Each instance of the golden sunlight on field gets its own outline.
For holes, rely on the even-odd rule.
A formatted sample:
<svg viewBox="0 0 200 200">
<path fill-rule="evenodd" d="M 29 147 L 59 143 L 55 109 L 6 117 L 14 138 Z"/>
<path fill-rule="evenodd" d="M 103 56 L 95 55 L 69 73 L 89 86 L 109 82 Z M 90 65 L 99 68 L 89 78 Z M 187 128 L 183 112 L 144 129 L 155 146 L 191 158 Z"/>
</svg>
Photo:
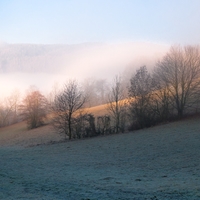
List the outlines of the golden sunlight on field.
<svg viewBox="0 0 200 200">
<path fill-rule="evenodd" d="M 0 129 L 0 146 L 11 146 L 15 145 L 24 146 L 32 146 L 36 145 L 49 143 L 59 141 L 65 139 L 64 135 L 61 135 L 56 132 L 51 125 L 48 124 L 41 127 L 34 129 L 29 130 L 27 129 L 27 125 L 25 122 L 21 122 L 16 124 L 1 128 Z M 85 109 L 85 112 L 89 112 L 93 114 L 94 116 L 98 116 L 107 114 L 106 109 L 106 103 L 105 105 L 101 105 Z M 51 116 L 52 115 L 49 115 L 47 121 L 49 123 Z"/>
</svg>

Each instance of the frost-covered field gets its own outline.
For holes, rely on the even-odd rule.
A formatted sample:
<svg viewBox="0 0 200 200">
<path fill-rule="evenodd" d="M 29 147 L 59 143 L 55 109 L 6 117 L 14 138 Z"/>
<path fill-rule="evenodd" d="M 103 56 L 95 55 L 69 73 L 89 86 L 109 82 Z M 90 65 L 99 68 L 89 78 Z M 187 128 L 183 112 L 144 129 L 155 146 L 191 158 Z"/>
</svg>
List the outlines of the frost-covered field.
<svg viewBox="0 0 200 200">
<path fill-rule="evenodd" d="M 145 199 L 154 200 L 158 199 L 163 200 L 174 199 L 178 200 L 191 199 L 200 199 L 200 119 L 195 119 L 182 121 L 129 133 L 69 142 L 28 147 L 18 145 L 6 146 L 1 146 L 0 151 L 0 199 L 70 199 L 75 200 L 98 199 L 136 199 L 141 200 Z M 4 137 L 4 145 L 6 142 Z"/>
</svg>

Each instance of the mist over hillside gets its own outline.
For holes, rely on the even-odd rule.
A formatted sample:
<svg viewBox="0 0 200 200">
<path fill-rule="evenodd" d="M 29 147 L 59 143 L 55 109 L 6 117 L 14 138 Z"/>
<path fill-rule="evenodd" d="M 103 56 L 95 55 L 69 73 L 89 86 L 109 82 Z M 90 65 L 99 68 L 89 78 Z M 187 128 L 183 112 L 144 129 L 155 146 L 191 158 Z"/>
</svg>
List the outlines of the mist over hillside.
<svg viewBox="0 0 200 200">
<path fill-rule="evenodd" d="M 83 48 L 87 49 L 88 45 L 79 45 L 78 47 L 75 45 L 45 45 L 25 44 L 4 44 L 0 45 L 0 72 L 3 73 L 24 72 L 27 73 L 54 73 L 59 71 L 63 67 L 63 63 L 61 63 L 65 60 L 69 60 L 73 53 L 78 51 L 76 50 L 80 50 Z"/>
<path fill-rule="evenodd" d="M 35 85 L 43 90 L 50 89 L 54 82 L 64 82 L 69 79 L 76 79 L 81 81 L 89 77 L 93 77 L 99 79 L 111 79 L 117 74 L 122 73 L 128 69 L 135 69 L 143 65 L 147 65 L 147 68 L 152 68 L 155 64 L 155 62 L 163 56 L 169 48 L 169 45 L 143 42 L 126 42 L 122 43 L 113 43 L 109 44 L 105 43 L 87 43 L 71 45 L 47 45 L 25 44 L 0 44 L 0 87 L 1 93 L 7 92 L 14 88 L 22 89 L 27 88 L 31 85 Z"/>
</svg>

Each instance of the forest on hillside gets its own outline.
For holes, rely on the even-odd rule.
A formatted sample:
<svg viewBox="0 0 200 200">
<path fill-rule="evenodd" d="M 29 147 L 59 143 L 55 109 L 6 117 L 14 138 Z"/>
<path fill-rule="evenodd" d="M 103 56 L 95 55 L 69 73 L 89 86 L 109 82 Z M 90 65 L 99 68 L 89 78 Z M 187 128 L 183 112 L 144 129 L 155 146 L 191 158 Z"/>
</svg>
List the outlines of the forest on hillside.
<svg viewBox="0 0 200 200">
<path fill-rule="evenodd" d="M 152 71 L 148 71 L 146 66 L 140 66 L 129 78 L 118 75 L 114 76 L 112 84 L 107 84 L 105 79 L 98 80 L 88 79 L 81 84 L 75 80 L 68 80 L 61 88 L 55 85 L 50 93 L 47 95 L 42 94 L 39 88 L 30 87 L 25 96 L 21 97 L 19 91 L 15 91 L 8 97 L 4 99 L 0 105 L 0 127 L 7 126 L 25 120 L 27 123 L 27 128 L 32 129 L 47 124 L 51 124 L 59 133 L 63 134 L 70 139 L 76 139 L 123 132 L 153 126 L 161 123 L 183 118 L 186 116 L 195 114 L 200 112 L 200 46 L 172 46 L 168 52 L 158 61 Z M 97 116 L 87 110 L 88 107 L 92 107 L 104 103 L 105 115 Z"/>
</svg>

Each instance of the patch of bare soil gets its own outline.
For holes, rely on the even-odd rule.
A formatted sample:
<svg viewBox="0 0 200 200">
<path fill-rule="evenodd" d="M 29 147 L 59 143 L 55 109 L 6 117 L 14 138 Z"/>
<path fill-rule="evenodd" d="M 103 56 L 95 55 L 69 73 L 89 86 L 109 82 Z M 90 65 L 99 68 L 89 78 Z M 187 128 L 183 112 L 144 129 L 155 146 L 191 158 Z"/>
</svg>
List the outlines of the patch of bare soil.
<svg viewBox="0 0 200 200">
<path fill-rule="evenodd" d="M 167 200 L 171 199 L 178 200 L 191 199 L 195 200 L 200 198 L 200 119 L 195 119 L 172 123 L 129 133 L 69 142 L 50 145 L 44 145 L 29 147 L 16 143 L 12 146 L 2 146 L 0 149 L 0 199 L 73 199 L 71 200 L 106 199 Z"/>
</svg>

